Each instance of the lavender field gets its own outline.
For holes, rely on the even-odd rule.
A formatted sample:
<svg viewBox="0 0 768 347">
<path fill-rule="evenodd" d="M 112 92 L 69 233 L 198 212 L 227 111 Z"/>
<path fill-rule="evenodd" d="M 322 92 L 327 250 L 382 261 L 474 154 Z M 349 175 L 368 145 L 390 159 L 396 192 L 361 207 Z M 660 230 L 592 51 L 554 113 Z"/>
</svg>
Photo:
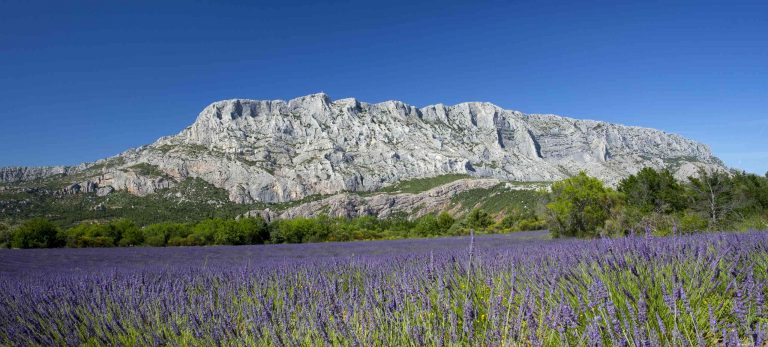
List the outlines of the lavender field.
<svg viewBox="0 0 768 347">
<path fill-rule="evenodd" d="M 545 233 L 531 232 L 477 237 L 344 243 L 224 247 L 0 250 L 0 344 L 32 346 L 83 345 L 200 346 L 318 346 L 465 346 L 559 346 L 764 345 L 768 328 L 765 302 L 768 260 L 768 232 L 707 234 L 661 238 L 636 237 L 600 240 L 548 240 Z"/>
</svg>

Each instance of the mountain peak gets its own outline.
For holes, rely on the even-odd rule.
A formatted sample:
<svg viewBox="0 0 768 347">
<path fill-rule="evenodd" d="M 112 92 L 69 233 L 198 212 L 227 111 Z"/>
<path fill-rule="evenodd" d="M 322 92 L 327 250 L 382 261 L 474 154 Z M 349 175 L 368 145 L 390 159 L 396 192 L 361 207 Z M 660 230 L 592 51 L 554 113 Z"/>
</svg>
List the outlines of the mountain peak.
<svg viewBox="0 0 768 347">
<path fill-rule="evenodd" d="M 334 101 L 326 93 L 316 93 L 288 100 L 265 100 L 233 99 L 214 102 L 204 109 L 193 124 L 177 135 L 162 138 L 153 144 L 124 152 L 119 156 L 92 166 L 100 168 L 86 179 L 95 184 L 80 185 L 148 194 L 188 178 L 198 178 L 228 191 L 231 201 L 272 203 L 298 200 L 312 195 L 375 190 L 404 180 L 452 174 L 511 181 L 555 181 L 583 171 L 612 184 L 646 166 L 671 169 L 680 179 L 699 168 L 723 168 L 722 162 L 713 156 L 706 145 L 657 130 L 555 116 L 527 115 L 486 102 L 465 102 L 450 106 L 439 104 L 418 108 L 400 101 L 393 100 L 377 103 L 365 103 L 351 97 Z M 33 172 L 26 174 L 15 170 L 6 172 L 7 177 L 35 177 L 46 174 Z"/>
</svg>

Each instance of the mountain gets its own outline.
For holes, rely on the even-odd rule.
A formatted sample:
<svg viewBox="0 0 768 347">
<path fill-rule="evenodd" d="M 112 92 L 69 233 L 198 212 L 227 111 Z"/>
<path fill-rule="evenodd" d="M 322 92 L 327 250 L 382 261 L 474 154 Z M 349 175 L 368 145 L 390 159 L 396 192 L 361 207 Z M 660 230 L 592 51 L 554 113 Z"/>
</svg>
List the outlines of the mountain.
<svg viewBox="0 0 768 347">
<path fill-rule="evenodd" d="M 465 175 L 460 181 L 472 185 L 469 178 L 495 180 L 496 184 L 507 182 L 551 182 L 584 171 L 612 184 L 644 167 L 669 168 L 679 179 L 695 174 L 698 169 L 726 169 L 704 144 L 658 130 L 550 115 L 526 114 L 501 108 L 490 103 L 470 102 L 449 106 L 440 104 L 418 108 L 395 100 L 373 104 L 350 98 L 334 100 L 321 93 L 284 101 L 280 100 L 266 101 L 238 99 L 215 102 L 204 109 L 193 124 L 176 135 L 161 138 L 152 144 L 129 150 L 114 157 L 74 167 L 22 168 L 0 168 L 0 180 L 5 190 L 21 185 L 30 190 L 38 182 L 52 195 L 90 194 L 101 197 L 122 192 L 141 197 L 167 191 L 192 178 L 226 192 L 228 202 L 244 205 L 296 203 L 341 194 L 356 212 L 365 201 L 349 202 L 350 195 L 380 191 L 399 183 L 425 178 Z"/>
</svg>

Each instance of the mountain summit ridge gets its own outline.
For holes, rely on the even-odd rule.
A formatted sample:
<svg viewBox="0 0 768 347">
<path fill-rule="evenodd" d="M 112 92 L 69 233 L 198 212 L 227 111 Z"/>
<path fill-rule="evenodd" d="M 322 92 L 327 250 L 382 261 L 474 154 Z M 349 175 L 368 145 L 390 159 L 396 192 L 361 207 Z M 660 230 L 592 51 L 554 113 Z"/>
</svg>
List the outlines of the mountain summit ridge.
<svg viewBox="0 0 768 347">
<path fill-rule="evenodd" d="M 273 203 L 295 201 L 314 195 L 372 191 L 404 180 L 448 174 L 459 174 L 510 181 L 555 181 L 583 171 L 612 184 L 644 167 L 668 168 L 681 179 L 700 169 L 725 169 L 723 163 L 712 154 L 708 146 L 681 136 L 653 129 L 551 115 L 529 114 L 505 109 L 488 102 L 466 102 L 450 106 L 435 104 L 420 108 L 395 100 L 369 104 L 353 98 L 333 100 L 324 92 L 287 100 L 232 99 L 218 101 L 206 106 L 193 123 L 176 135 L 162 137 L 152 144 L 126 151 L 116 156 L 72 169 L 34 171 L 6 168 L 0 178 L 4 182 L 61 173 L 72 177 L 74 183 L 103 195 L 120 189 L 142 196 L 173 185 L 187 178 L 198 178 L 228 191 L 230 200 L 240 203 Z"/>
</svg>

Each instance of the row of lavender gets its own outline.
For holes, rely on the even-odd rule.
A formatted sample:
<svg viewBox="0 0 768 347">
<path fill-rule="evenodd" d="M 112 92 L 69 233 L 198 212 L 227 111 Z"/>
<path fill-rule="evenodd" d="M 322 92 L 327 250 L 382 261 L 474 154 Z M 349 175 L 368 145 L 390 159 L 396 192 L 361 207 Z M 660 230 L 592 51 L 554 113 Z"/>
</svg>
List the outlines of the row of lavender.
<svg viewBox="0 0 768 347">
<path fill-rule="evenodd" d="M 6 345 L 250 345 L 305 346 L 328 345 L 370 346 L 531 345 L 648 346 L 671 345 L 765 345 L 768 322 L 765 302 L 768 260 L 768 233 L 754 232 L 663 238 L 638 237 L 604 240 L 521 241 L 521 236 L 498 236 L 478 238 L 474 243 L 465 238 L 313 245 L 168 249 L 1 251 L 0 266 L 0 344 Z M 54 259 L 57 265 L 34 266 Z M 99 260 L 79 264 L 84 257 Z"/>
</svg>

